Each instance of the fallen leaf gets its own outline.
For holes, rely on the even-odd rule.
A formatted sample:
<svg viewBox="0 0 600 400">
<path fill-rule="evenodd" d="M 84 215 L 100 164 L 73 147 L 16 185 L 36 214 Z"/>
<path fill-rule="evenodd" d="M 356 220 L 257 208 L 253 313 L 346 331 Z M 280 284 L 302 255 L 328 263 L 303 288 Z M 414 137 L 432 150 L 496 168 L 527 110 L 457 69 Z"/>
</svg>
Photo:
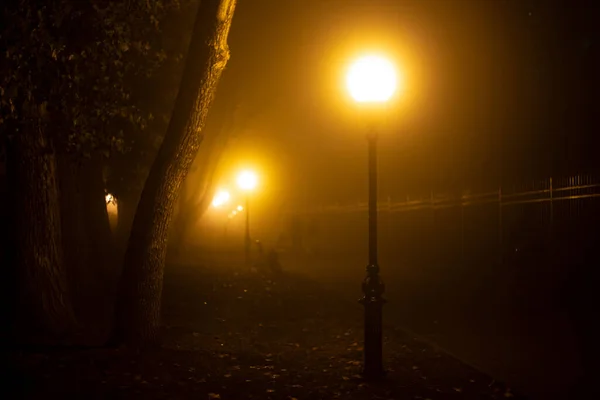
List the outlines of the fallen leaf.
<svg viewBox="0 0 600 400">
<path fill-rule="evenodd" d="M 209 399 L 221 399 L 220 394 L 213 393 L 209 393 L 208 396 Z"/>
<path fill-rule="evenodd" d="M 462 393 L 462 389 L 460 388 L 454 388 L 455 391 L 460 393 L 461 391 Z"/>
<path fill-rule="evenodd" d="M 273 389 L 267 389 L 266 392 L 269 393 L 273 393 L 276 391 Z"/>
<path fill-rule="evenodd" d="M 229 378 L 233 375 L 229 374 L 225 374 L 224 376 L 225 378 Z"/>
<path fill-rule="evenodd" d="M 342 379 L 346 381 L 350 380 L 350 378 L 345 376 L 343 376 Z"/>
</svg>

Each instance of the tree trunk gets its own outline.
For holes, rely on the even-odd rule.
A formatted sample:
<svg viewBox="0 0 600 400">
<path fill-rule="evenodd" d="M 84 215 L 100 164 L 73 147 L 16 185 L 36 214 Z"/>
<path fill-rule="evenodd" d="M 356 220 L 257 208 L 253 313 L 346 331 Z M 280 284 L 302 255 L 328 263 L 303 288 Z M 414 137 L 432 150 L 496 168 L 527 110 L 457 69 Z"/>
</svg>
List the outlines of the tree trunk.
<svg viewBox="0 0 600 400">
<path fill-rule="evenodd" d="M 218 151 L 217 142 L 217 138 L 213 138 L 208 141 L 204 141 L 201 153 L 206 154 L 198 154 L 195 161 L 197 167 L 198 175 L 188 175 L 188 180 L 193 177 L 195 186 L 191 190 L 187 190 L 190 183 L 185 181 L 182 186 L 181 196 L 179 200 L 178 208 L 173 225 L 169 248 L 177 255 L 181 254 L 185 249 L 185 240 L 191 227 L 195 225 L 203 213 L 197 207 L 209 190 L 211 178 L 211 173 L 214 173 L 214 169 L 211 163 L 214 159 L 213 152 Z M 203 158 L 198 160 L 201 156 Z"/>
<path fill-rule="evenodd" d="M 79 159 L 72 155 L 63 153 L 57 155 L 59 172 L 62 237 L 64 259 L 67 270 L 69 288 L 78 322 L 84 330 L 82 331 L 84 343 L 96 345 L 106 341 L 112 318 L 110 308 L 114 306 L 115 287 L 117 269 L 114 261 L 114 249 L 112 245 L 112 235 L 108 221 L 101 165 L 97 160 Z"/>
<path fill-rule="evenodd" d="M 70 341 L 75 325 L 75 321 L 68 292 L 66 274 L 62 257 L 60 223 L 60 213 L 54 151 L 44 135 L 38 120 L 22 126 L 22 131 L 17 134 L 12 144 L 8 166 L 14 203 L 12 207 L 16 224 L 15 230 L 17 270 L 18 300 L 17 331 L 21 341 L 38 344 L 66 344 Z"/>
<path fill-rule="evenodd" d="M 123 255 L 131 232 L 131 229 L 139 200 L 139 194 L 132 191 L 127 192 L 119 195 L 117 198 L 118 216 L 117 227 L 115 235 L 115 244 L 121 256 Z"/>
<path fill-rule="evenodd" d="M 87 307 L 83 300 L 88 290 L 90 279 L 89 275 L 90 261 L 90 244 L 87 238 L 84 217 L 85 212 L 82 197 L 82 177 L 80 165 L 68 154 L 60 153 L 56 155 L 59 190 L 63 260 L 67 276 L 67 281 L 75 314 L 79 320 L 87 314 Z"/>
<path fill-rule="evenodd" d="M 102 172 L 102 166 L 98 160 L 89 160 L 83 164 L 82 173 L 82 200 L 87 241 L 89 245 L 89 252 L 90 260 L 84 267 L 88 270 L 89 284 L 85 299 L 88 306 L 88 311 L 86 321 L 86 326 L 89 330 L 88 339 L 90 343 L 99 344 L 106 341 L 112 328 L 114 306 L 116 298 L 116 284 L 121 265 L 118 261 L 114 240 L 110 227 L 106 205 L 104 183 Z"/>
<path fill-rule="evenodd" d="M 129 345 L 137 346 L 157 343 L 158 338 L 164 266 L 167 246 L 168 229 L 179 190 L 189 170 L 203 138 L 201 133 L 222 72 L 229 58 L 227 39 L 235 7 L 236 0 L 204 0 L 199 3 L 193 34 L 179 91 L 167 132 L 150 171 L 139 202 L 125 256 L 121 289 L 117 311 L 117 333 L 119 339 Z"/>
<path fill-rule="evenodd" d="M 170 247 L 177 255 L 185 250 L 184 246 L 186 237 L 193 226 L 196 225 L 210 206 L 215 192 L 215 175 L 222 155 L 227 146 L 234 123 L 231 119 L 227 119 L 227 123 L 223 122 L 220 127 L 219 132 L 211 138 L 209 142 L 205 142 L 202 150 L 194 162 L 199 175 L 194 181 L 201 183 L 196 185 L 192 193 L 180 199 L 178 212 L 175 218 L 173 233 L 170 238 L 172 245 Z M 187 182 L 184 182 L 185 189 Z"/>
<path fill-rule="evenodd" d="M 99 161 L 95 160 L 84 162 L 82 170 L 82 198 L 87 238 L 90 244 L 91 255 L 95 263 L 99 277 L 103 277 L 112 274 L 112 265 L 114 261 L 114 241 L 110 226 L 106 204 L 104 183 L 102 173 L 102 166 Z"/>
</svg>

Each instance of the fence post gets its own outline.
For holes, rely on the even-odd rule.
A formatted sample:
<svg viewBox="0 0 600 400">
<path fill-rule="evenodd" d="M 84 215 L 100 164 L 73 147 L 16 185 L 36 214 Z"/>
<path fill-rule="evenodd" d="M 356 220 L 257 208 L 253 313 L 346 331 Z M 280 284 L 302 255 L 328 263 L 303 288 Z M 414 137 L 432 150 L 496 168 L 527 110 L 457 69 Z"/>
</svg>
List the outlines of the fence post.
<svg viewBox="0 0 600 400">
<path fill-rule="evenodd" d="M 387 228 L 388 240 L 393 237 L 393 228 L 392 209 L 392 202 L 391 197 L 392 196 L 388 195 L 387 200 Z"/>
<path fill-rule="evenodd" d="M 465 262 L 464 249 L 464 244 L 465 240 L 464 233 L 464 208 L 463 193 L 465 193 L 461 191 L 460 196 L 461 216 L 461 262 L 464 267 Z"/>
<path fill-rule="evenodd" d="M 550 222 L 551 230 L 552 232 L 554 222 L 553 201 L 553 179 L 554 178 L 550 177 L 549 182 L 549 186 L 550 206 Z"/>
<path fill-rule="evenodd" d="M 500 263 L 503 264 L 503 258 L 504 254 L 503 249 L 503 226 L 502 203 L 502 189 L 499 185 L 498 194 L 498 243 L 500 255 Z"/>
</svg>

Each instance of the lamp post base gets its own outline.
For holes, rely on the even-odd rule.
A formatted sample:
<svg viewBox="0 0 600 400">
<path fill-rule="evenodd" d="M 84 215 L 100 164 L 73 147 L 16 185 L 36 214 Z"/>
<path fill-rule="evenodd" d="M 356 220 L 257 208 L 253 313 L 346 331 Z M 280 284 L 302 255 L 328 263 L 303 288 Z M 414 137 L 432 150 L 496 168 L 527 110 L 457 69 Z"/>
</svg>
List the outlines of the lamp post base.
<svg viewBox="0 0 600 400">
<path fill-rule="evenodd" d="M 384 285 L 380 278 L 378 265 L 372 264 L 367 267 L 367 275 L 362 285 L 364 295 L 360 302 L 365 307 L 364 322 L 364 363 L 363 376 L 367 379 L 376 379 L 381 378 L 385 375 L 382 352 L 383 345 L 382 324 L 382 316 L 383 306 L 386 301 L 382 296 L 384 289 Z"/>
</svg>

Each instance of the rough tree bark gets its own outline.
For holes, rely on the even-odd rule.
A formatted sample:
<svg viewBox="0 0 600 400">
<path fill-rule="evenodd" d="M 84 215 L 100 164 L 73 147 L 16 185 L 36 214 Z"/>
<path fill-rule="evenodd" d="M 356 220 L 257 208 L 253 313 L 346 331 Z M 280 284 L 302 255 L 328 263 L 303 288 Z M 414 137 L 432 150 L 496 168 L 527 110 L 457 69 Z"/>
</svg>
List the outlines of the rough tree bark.
<svg viewBox="0 0 600 400">
<path fill-rule="evenodd" d="M 123 255 L 126 245 L 131 233 L 131 229 L 139 200 L 140 194 L 132 190 L 130 190 L 125 193 L 120 194 L 117 198 L 118 210 L 118 217 L 117 228 L 115 234 L 116 245 L 120 252 L 121 256 Z"/>
<path fill-rule="evenodd" d="M 41 118 L 37 118 L 31 122 L 21 124 L 22 129 L 12 140 L 8 166 L 14 203 L 12 207 L 16 223 L 15 230 L 16 256 L 18 268 L 17 276 L 19 292 L 17 322 L 18 339 L 31 344 L 69 344 L 76 324 L 69 297 L 65 270 L 62 256 L 60 212 L 54 150 L 42 131 Z"/>
<path fill-rule="evenodd" d="M 178 211 L 174 222 L 173 231 L 170 239 L 173 245 L 169 248 L 177 254 L 185 250 L 185 240 L 190 230 L 199 220 L 207 209 L 211 202 L 214 190 L 214 177 L 220 157 L 225 147 L 226 140 L 223 140 L 224 133 L 222 131 L 218 136 L 213 138 L 208 143 L 204 143 L 206 153 L 202 160 L 200 160 L 198 167 L 199 175 L 196 186 L 191 190 L 182 190 L 181 197 L 179 198 Z M 182 186 L 187 189 L 185 181 Z"/>
<path fill-rule="evenodd" d="M 201 133 L 221 75 L 229 58 L 227 40 L 236 4 L 236 0 L 202 0 L 199 6 L 181 84 L 167 132 L 150 171 L 139 202 L 125 256 L 118 303 L 116 308 L 117 318 L 117 340 L 131 346 L 151 345 L 158 341 L 164 267 L 167 245 L 168 229 L 179 190 L 189 170 L 203 138 Z"/>
<path fill-rule="evenodd" d="M 87 290 L 88 283 L 87 270 L 91 261 L 89 243 L 87 239 L 83 205 L 81 184 L 82 178 L 80 166 L 70 155 L 59 152 L 56 156 L 57 162 L 57 171 L 59 187 L 61 226 L 61 243 L 63 251 L 63 257 L 69 290 L 73 304 L 75 315 L 79 319 L 86 314 L 86 308 L 82 299 Z"/>
<path fill-rule="evenodd" d="M 265 102 L 253 104 L 254 108 L 245 113 L 241 112 L 240 102 L 229 101 L 225 114 L 229 118 L 222 119 L 216 129 L 215 134 L 203 143 L 203 147 L 194 161 L 192 169 L 199 171 L 199 176 L 193 175 L 188 176 L 188 180 L 193 177 L 192 190 L 186 190 L 187 193 L 179 198 L 178 210 L 173 225 L 173 230 L 170 240 L 170 250 L 177 254 L 184 250 L 185 239 L 192 227 L 196 225 L 210 206 L 214 195 L 216 183 L 215 179 L 220 160 L 231 140 L 235 139 L 249 120 L 258 115 L 269 104 Z M 189 189 L 190 184 L 184 181 L 184 188 Z M 275 101 L 270 98 L 269 103 Z"/>
<path fill-rule="evenodd" d="M 106 205 L 104 183 L 102 172 L 102 166 L 99 160 L 86 160 L 82 166 L 82 202 L 84 211 L 84 217 L 87 238 L 90 243 L 90 250 L 98 273 L 100 277 L 112 271 L 107 270 L 113 262 L 114 248 L 114 241 L 110 226 Z"/>
<path fill-rule="evenodd" d="M 83 159 L 71 154 L 59 153 L 57 157 L 58 164 L 60 196 L 62 245 L 69 287 L 75 314 L 80 325 L 84 330 L 82 339 L 89 344 L 98 344 L 106 340 L 107 331 L 110 326 L 109 307 L 115 304 L 108 299 L 113 298 L 116 267 L 111 267 L 114 263 L 114 248 L 106 208 L 102 168 L 99 160 Z"/>
</svg>

